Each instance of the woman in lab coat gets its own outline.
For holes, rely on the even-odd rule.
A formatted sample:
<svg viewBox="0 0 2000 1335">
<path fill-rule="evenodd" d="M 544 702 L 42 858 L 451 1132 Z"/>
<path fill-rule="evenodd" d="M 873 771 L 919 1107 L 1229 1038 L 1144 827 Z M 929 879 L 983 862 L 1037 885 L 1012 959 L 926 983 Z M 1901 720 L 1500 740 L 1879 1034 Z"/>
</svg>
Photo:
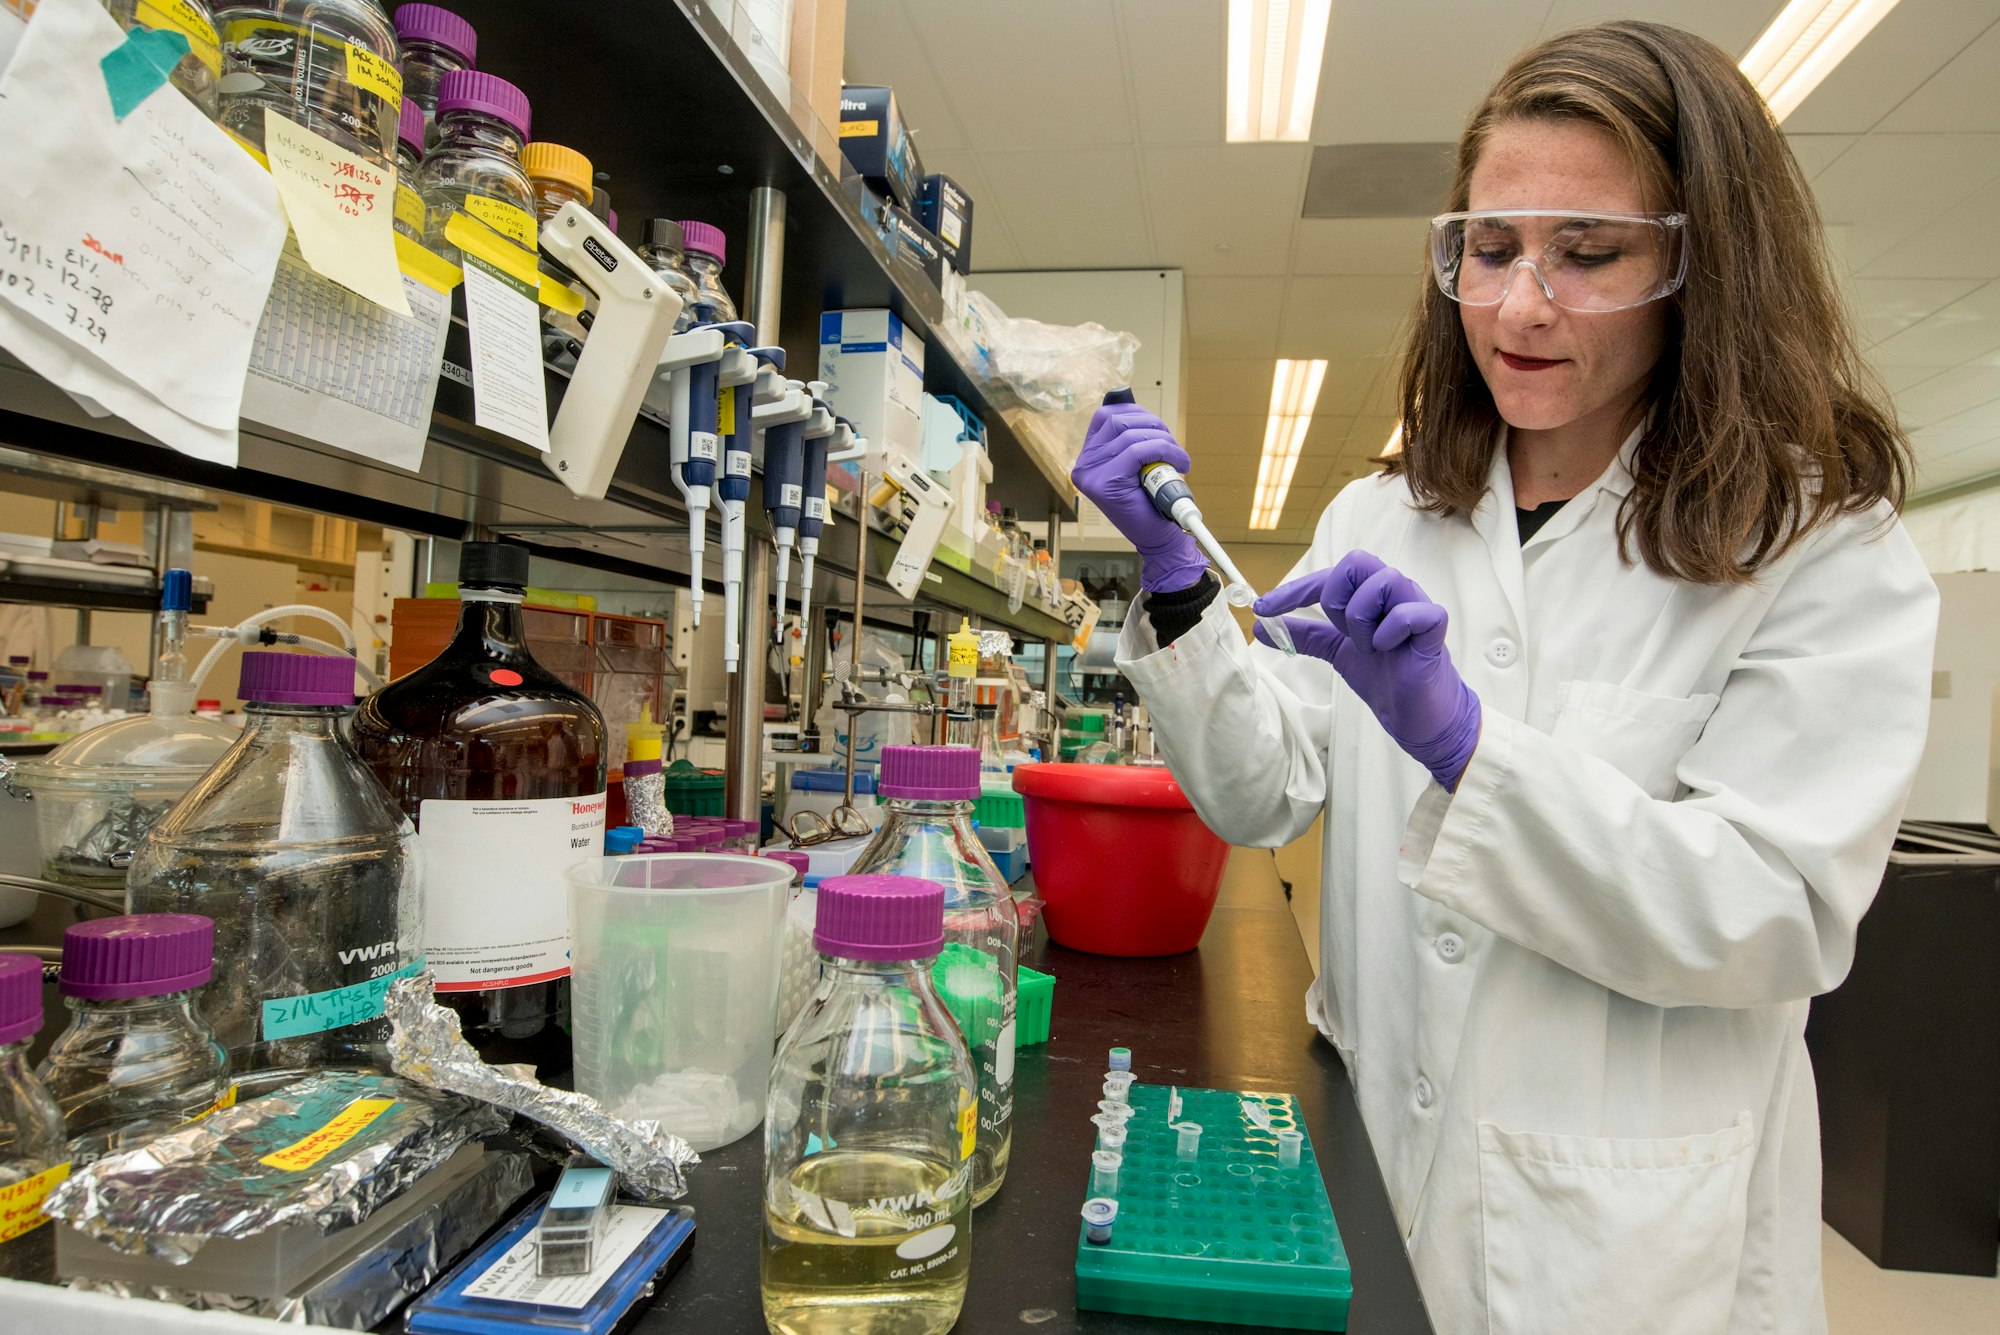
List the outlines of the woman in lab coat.
<svg viewBox="0 0 2000 1335">
<path fill-rule="evenodd" d="M 1810 998 L 1840 984 L 1888 852 L 1926 730 L 1936 591 L 1894 514 L 1907 478 L 1907 447 L 1854 349 L 1806 183 L 1759 98 L 1721 50 L 1676 28 L 1622 21 L 1558 37 L 1518 57 L 1468 123 L 1402 371 L 1403 452 L 1330 504 L 1292 578 L 1257 607 L 1286 616 L 1299 656 L 1244 643 L 1197 548 L 1147 504 L 1134 476 L 1146 462 L 1190 462 L 1157 418 L 1132 406 L 1099 411 L 1074 478 L 1142 552 L 1144 591 L 1123 632 L 1118 665 L 1144 696 L 1165 755 L 1207 822 L 1234 844 L 1282 846 L 1325 812 L 1321 972 L 1306 1002 L 1311 1019 L 1343 1055 L 1438 1330 L 1458 1332 L 1814 1332 L 1824 1330 L 1816 1095 L 1802 1034 Z"/>
</svg>

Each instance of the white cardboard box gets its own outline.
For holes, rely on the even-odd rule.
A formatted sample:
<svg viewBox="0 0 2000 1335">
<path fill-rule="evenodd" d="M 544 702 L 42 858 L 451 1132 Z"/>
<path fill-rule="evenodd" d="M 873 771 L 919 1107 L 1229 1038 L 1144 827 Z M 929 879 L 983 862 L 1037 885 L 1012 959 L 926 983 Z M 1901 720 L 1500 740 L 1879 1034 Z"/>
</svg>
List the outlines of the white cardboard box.
<svg viewBox="0 0 2000 1335">
<path fill-rule="evenodd" d="M 922 338 L 906 328 L 898 316 L 884 308 L 824 312 L 821 319 L 818 377 L 828 385 L 827 400 L 838 414 L 852 422 L 860 435 L 901 448 L 913 458 L 920 453 L 923 435 L 923 388 L 925 345 Z"/>
</svg>

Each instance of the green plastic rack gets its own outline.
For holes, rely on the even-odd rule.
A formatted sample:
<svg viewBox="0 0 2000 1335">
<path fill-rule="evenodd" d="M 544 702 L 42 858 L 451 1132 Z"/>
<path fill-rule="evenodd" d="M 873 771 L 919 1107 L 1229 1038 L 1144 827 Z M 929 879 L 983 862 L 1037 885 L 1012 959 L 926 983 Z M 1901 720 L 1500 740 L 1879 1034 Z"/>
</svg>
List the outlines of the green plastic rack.
<svg viewBox="0 0 2000 1335">
<path fill-rule="evenodd" d="M 1309 1137 L 1303 1139 L 1298 1167 L 1281 1168 L 1275 1131 L 1305 1128 L 1294 1096 L 1268 1092 L 1179 1089 L 1180 1121 L 1202 1126 L 1198 1155 L 1191 1163 L 1177 1158 L 1177 1134 L 1168 1118 L 1169 1087 L 1135 1084 L 1115 1199 L 1119 1207 L 1110 1241 L 1092 1245 L 1079 1224 L 1076 1265 L 1077 1305 L 1082 1309 L 1209 1322 L 1344 1331 L 1352 1289 L 1351 1270 Z"/>
<path fill-rule="evenodd" d="M 1017 1048 L 1025 1048 L 1046 1042 L 1050 1038 L 1055 978 L 1026 966 L 1018 966 L 1017 971 Z"/>
</svg>

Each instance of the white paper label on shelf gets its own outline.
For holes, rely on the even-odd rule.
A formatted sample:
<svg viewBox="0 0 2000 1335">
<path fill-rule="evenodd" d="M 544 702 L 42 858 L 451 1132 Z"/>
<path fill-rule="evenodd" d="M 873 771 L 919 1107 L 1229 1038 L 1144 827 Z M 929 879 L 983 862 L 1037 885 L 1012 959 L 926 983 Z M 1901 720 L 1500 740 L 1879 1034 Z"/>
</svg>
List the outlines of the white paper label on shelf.
<svg viewBox="0 0 2000 1335">
<path fill-rule="evenodd" d="M 515 987 L 566 977 L 570 970 L 566 868 L 602 853 L 607 801 L 605 793 L 582 797 L 488 801 L 428 799 L 420 803 L 417 825 L 425 870 L 425 952 L 441 993 Z"/>
<path fill-rule="evenodd" d="M 463 1296 L 501 1302 L 528 1303 L 576 1309 L 586 1307 L 601 1287 L 612 1278 L 666 1216 L 667 1210 L 615 1203 L 592 1257 L 592 1266 L 587 1274 L 543 1277 L 538 1274 L 538 1246 L 533 1236 L 525 1237 L 464 1289 Z"/>
<path fill-rule="evenodd" d="M 92 400 L 178 451 L 233 466 L 244 371 L 285 230 L 270 175 L 169 85 L 115 117 L 101 60 L 125 44 L 126 34 L 96 0 L 44 0 L 0 80 L 0 178 L 8 182 L 0 210 L 0 343 L 69 394 Z"/>
<path fill-rule="evenodd" d="M 274 181 L 301 255 L 315 271 L 396 315 L 410 315 L 394 245 L 395 171 L 368 161 L 267 107 L 264 114 L 265 145 Z"/>
<path fill-rule="evenodd" d="M 402 317 L 310 270 L 294 245 L 287 244 L 259 327 L 244 395 L 242 416 L 346 451 L 412 471 L 420 467 L 428 434 L 450 312 L 450 296 L 408 275 L 401 279 L 411 314 Z"/>
<path fill-rule="evenodd" d="M 540 336 L 539 306 L 535 294 L 516 279 L 468 251 L 462 255 L 471 350 L 475 423 L 546 452 L 550 449 Z"/>
</svg>

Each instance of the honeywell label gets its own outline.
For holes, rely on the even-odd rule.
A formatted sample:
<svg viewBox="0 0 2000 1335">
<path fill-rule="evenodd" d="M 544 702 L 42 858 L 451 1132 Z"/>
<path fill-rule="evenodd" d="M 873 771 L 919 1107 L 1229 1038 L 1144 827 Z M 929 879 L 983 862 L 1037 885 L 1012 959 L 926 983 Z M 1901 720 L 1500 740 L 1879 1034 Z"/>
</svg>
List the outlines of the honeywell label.
<svg viewBox="0 0 2000 1335">
<path fill-rule="evenodd" d="M 426 956 L 441 992 L 517 987 L 565 977 L 570 973 L 566 869 L 602 853 L 606 808 L 605 793 L 582 797 L 500 801 L 426 800 L 419 805 L 418 836 L 425 863 Z"/>
</svg>

